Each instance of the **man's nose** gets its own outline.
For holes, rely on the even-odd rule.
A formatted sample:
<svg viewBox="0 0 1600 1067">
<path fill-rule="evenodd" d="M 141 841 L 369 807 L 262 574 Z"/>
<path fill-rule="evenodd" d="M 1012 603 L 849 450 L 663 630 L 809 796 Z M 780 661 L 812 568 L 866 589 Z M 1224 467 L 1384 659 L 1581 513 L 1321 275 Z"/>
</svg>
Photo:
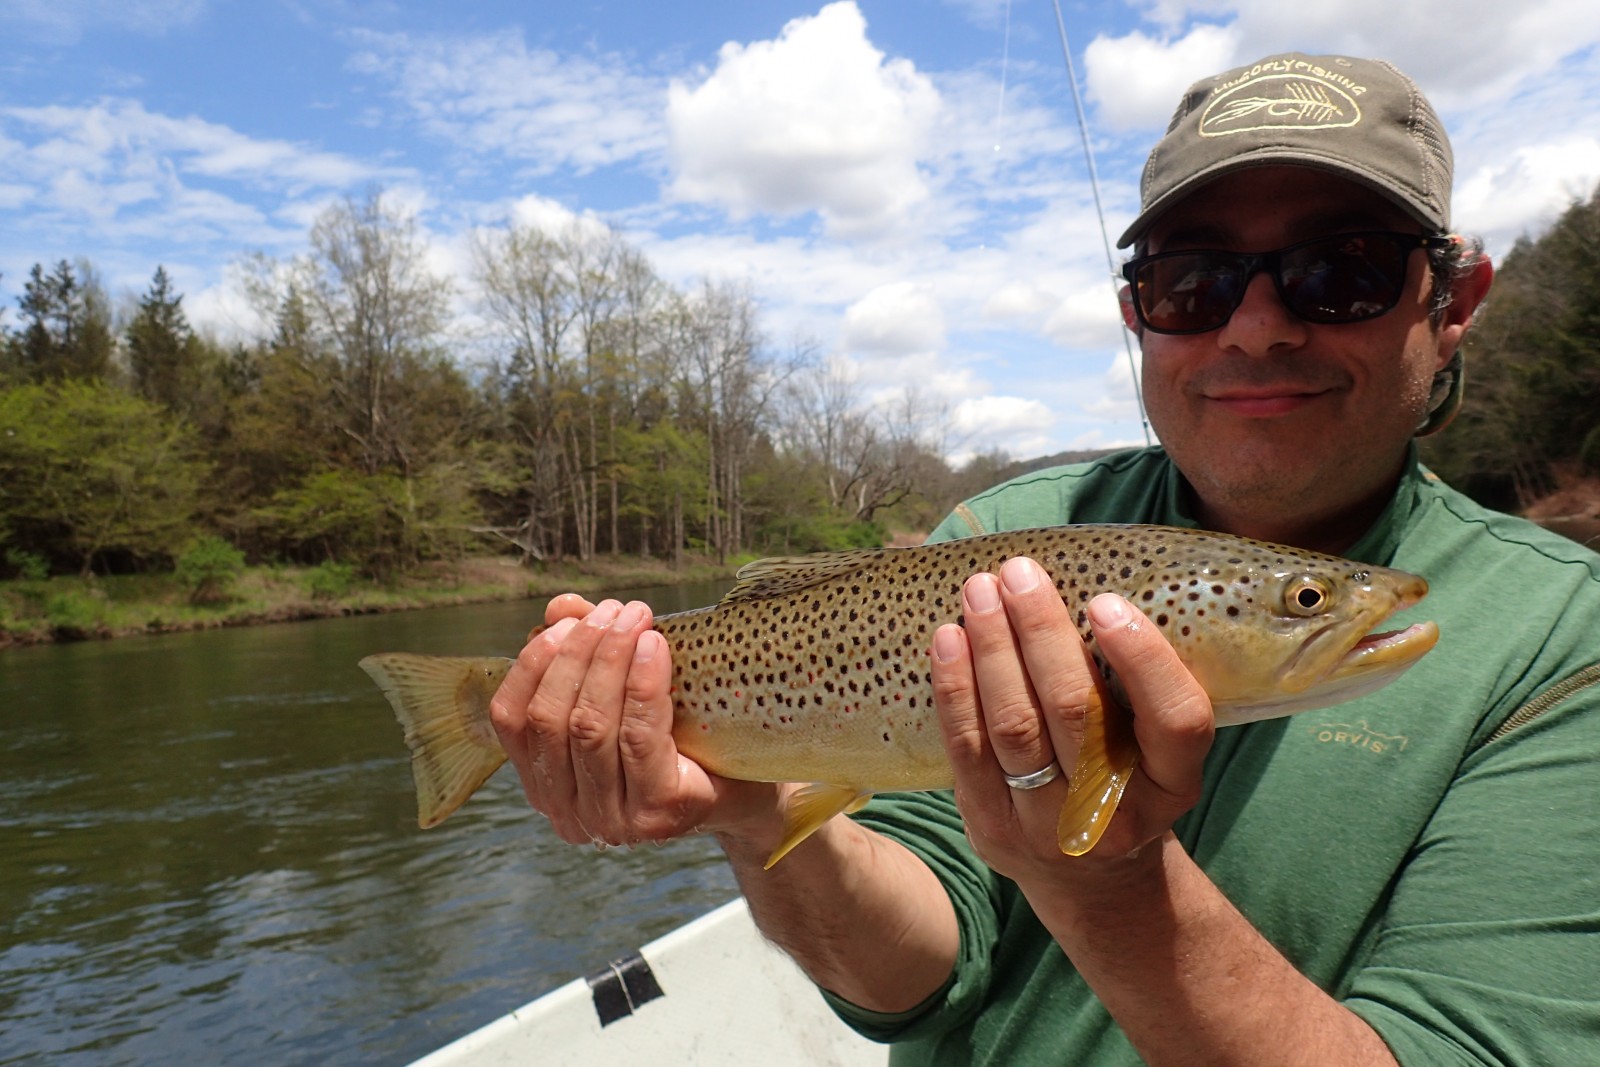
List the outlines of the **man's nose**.
<svg viewBox="0 0 1600 1067">
<path fill-rule="evenodd" d="M 1270 275 L 1265 271 L 1258 271 L 1247 282 L 1243 298 L 1229 319 L 1219 330 L 1218 343 L 1252 355 L 1265 355 L 1305 343 L 1308 325 L 1285 305 Z"/>
</svg>

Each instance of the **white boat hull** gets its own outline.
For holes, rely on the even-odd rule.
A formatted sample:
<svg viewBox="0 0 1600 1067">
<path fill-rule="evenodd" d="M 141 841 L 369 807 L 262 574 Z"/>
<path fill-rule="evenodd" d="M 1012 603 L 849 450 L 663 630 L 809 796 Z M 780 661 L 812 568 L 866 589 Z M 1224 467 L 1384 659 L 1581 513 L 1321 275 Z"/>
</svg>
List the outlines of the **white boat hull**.
<svg viewBox="0 0 1600 1067">
<path fill-rule="evenodd" d="M 560 1065 L 763 1065 L 767 1067 L 882 1067 L 888 1060 L 888 1048 L 865 1040 L 843 1025 L 824 1003 L 818 991 L 789 958 L 765 941 L 754 927 L 743 899 L 737 899 L 641 948 L 639 954 L 589 978 L 574 980 L 416 1062 L 412 1067 L 556 1067 Z"/>
</svg>

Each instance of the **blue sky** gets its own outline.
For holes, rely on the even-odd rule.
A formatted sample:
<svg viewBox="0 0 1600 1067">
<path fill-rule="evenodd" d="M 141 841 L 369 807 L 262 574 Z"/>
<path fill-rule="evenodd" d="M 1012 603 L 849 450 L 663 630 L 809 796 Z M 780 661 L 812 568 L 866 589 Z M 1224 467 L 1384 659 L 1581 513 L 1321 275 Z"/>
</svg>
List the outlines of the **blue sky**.
<svg viewBox="0 0 1600 1067">
<path fill-rule="evenodd" d="M 311 220 L 330 203 L 378 187 L 419 216 L 437 270 L 460 277 L 461 351 L 475 351 L 469 253 L 473 232 L 521 221 L 557 226 L 588 215 L 620 230 L 680 287 L 709 276 L 749 285 L 775 348 L 805 340 L 852 368 L 865 397 L 889 398 L 910 384 L 945 409 L 952 454 L 996 446 L 1018 456 L 1143 440 L 1052 7 L 1046 0 L 925 0 L 441 3 L 346 0 L 0 0 L 0 299 L 12 324 L 19 285 L 33 263 L 87 257 L 117 302 L 130 303 L 165 264 L 195 324 L 228 338 L 257 330 L 233 267 L 248 252 L 287 258 L 304 251 Z M 1600 7 L 1591 0 L 1335 0 L 1315 6 L 1268 0 L 1148 0 L 1130 3 L 1062 2 L 1113 238 L 1134 214 L 1139 168 L 1183 87 L 1196 77 L 1284 49 L 1390 58 L 1422 83 L 1452 130 L 1456 154 L 1455 223 L 1502 253 L 1600 183 Z"/>
</svg>

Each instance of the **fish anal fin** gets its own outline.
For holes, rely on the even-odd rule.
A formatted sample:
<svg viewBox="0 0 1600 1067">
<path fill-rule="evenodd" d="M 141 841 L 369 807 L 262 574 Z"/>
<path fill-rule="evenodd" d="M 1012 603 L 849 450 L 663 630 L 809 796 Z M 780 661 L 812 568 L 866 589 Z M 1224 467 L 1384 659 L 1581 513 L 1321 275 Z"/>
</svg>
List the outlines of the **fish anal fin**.
<svg viewBox="0 0 1600 1067">
<path fill-rule="evenodd" d="M 854 813 L 869 801 L 873 793 L 851 786 L 818 783 L 803 787 L 789 797 L 784 812 L 784 837 L 764 864 L 764 869 L 770 869 L 789 852 L 836 815 Z"/>
<path fill-rule="evenodd" d="M 1058 818 L 1058 842 L 1062 853 L 1074 856 L 1086 854 L 1097 844 L 1115 814 L 1138 761 L 1139 751 L 1133 734 L 1131 714 L 1108 701 L 1100 713 L 1091 713 L 1086 721 L 1084 741 L 1071 776 L 1069 791 Z"/>
<path fill-rule="evenodd" d="M 439 824 L 471 796 L 507 760 L 490 721 L 489 703 L 513 661 L 497 657 L 450 658 L 386 652 L 364 658 L 359 662 L 387 697 L 405 733 L 417 795 L 419 827 L 430 828 Z"/>
</svg>

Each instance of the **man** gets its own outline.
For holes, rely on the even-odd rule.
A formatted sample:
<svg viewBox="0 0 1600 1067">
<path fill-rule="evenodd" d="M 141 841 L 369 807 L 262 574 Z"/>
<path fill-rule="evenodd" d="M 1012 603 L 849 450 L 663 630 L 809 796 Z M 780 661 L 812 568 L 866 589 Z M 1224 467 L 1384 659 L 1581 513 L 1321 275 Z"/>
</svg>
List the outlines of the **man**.
<svg viewBox="0 0 1600 1067">
<path fill-rule="evenodd" d="M 931 647 L 936 702 L 958 782 L 953 793 L 880 796 L 855 819 L 834 819 L 768 873 L 760 865 L 780 835 L 784 787 L 714 779 L 671 746 L 668 654 L 643 605 L 558 598 L 495 700 L 496 725 L 534 804 L 568 842 L 660 840 L 700 829 L 717 833 L 763 932 L 797 959 L 852 1025 L 895 1046 L 895 1063 L 1600 1064 L 1600 904 L 1588 885 L 1600 834 L 1600 557 L 1524 523 L 1482 510 L 1418 468 L 1412 435 L 1447 422 L 1460 393 L 1459 347 L 1493 273 L 1474 245 L 1449 236 L 1450 149 L 1433 112 L 1411 81 L 1385 63 L 1283 54 L 1192 86 L 1144 172 L 1142 211 L 1120 244 L 1136 244 L 1123 315 L 1142 343 L 1146 406 L 1163 446 L 1024 477 L 962 504 L 934 538 L 1063 522 L 1159 522 L 1199 526 L 1329 551 L 1425 574 L 1434 590 L 1417 614 L 1441 623 L 1441 645 L 1397 684 L 1340 708 L 1213 733 L 1208 699 L 1152 625 L 1120 597 L 1101 595 L 1089 607 L 1096 640 L 1127 689 L 1143 761 L 1104 840 L 1086 857 L 1063 857 L 1055 840 L 1065 777 L 1028 789 L 1040 768 L 1072 767 L 1095 679 L 1069 614 L 1028 559 L 966 581 L 963 625 L 941 628 Z"/>
</svg>

